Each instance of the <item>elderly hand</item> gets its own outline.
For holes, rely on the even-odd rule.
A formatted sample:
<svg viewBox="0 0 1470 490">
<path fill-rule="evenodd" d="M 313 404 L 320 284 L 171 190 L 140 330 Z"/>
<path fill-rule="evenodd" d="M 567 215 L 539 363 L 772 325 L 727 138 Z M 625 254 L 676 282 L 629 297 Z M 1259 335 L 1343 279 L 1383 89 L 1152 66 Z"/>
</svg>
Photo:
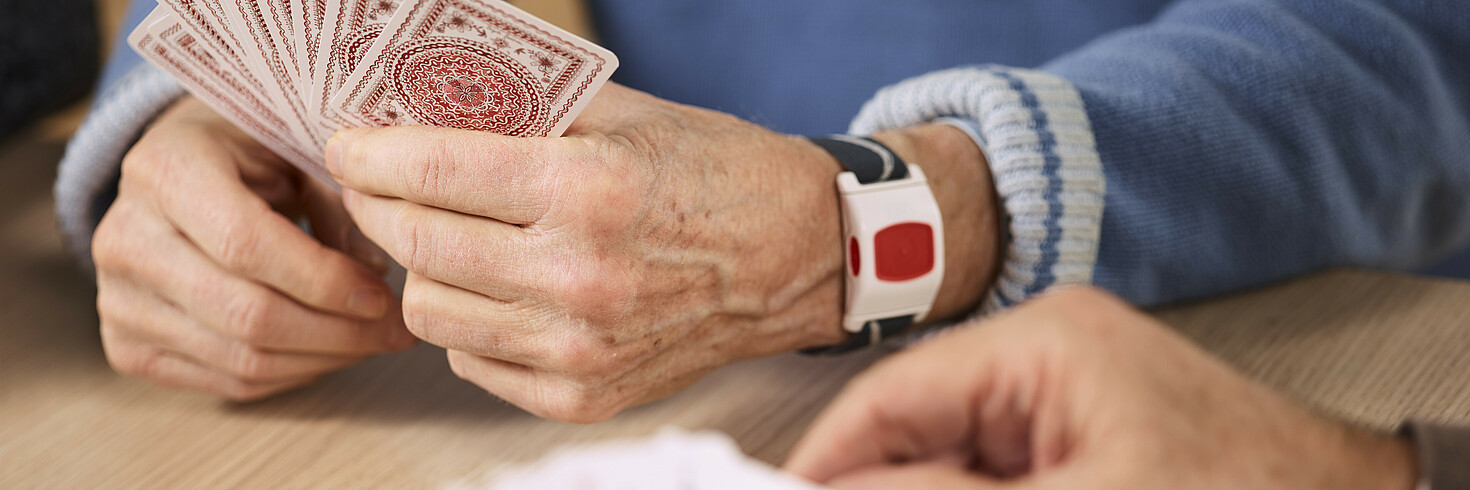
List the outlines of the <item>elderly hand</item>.
<svg viewBox="0 0 1470 490">
<path fill-rule="evenodd" d="M 328 145 L 328 168 L 345 188 L 345 205 L 364 232 L 411 272 L 404 292 L 405 319 L 414 335 L 446 348 L 455 373 L 508 401 L 544 417 L 577 422 L 602 421 L 628 406 L 666 395 L 691 383 L 715 368 L 742 359 L 842 341 L 842 246 L 834 178 L 840 169 L 835 160 L 804 139 L 780 135 L 720 113 L 682 106 L 610 83 L 579 118 L 567 138 L 520 138 L 432 127 L 356 129 L 339 132 Z M 960 148 L 926 155 L 969 155 L 924 167 L 948 191 L 946 229 L 958 241 L 935 317 L 957 314 L 975 303 L 991 273 L 996 237 L 989 185 L 977 148 L 956 129 L 928 127 L 911 135 L 888 135 L 900 152 L 939 148 L 915 142 L 935 135 Z"/>
<path fill-rule="evenodd" d="M 817 421 L 793 452 L 786 468 L 804 477 L 839 488 L 1118 489 L 1411 489 L 1415 483 L 1411 450 L 1405 442 L 1354 429 L 1312 413 L 1231 370 L 1162 325 L 1100 291 L 1080 288 L 1054 291 L 985 324 L 947 334 L 887 360 L 852 382 Z"/>
<path fill-rule="evenodd" d="M 416 341 L 401 324 L 396 298 L 374 271 L 358 260 L 383 268 L 387 262 L 352 225 L 336 194 L 310 181 L 199 102 L 187 97 L 159 118 L 124 159 L 118 195 L 96 231 L 91 248 L 96 266 L 101 334 L 108 360 L 119 371 L 167 385 L 216 393 L 237 400 L 251 400 L 310 382 L 321 374 L 353 364 L 372 354 L 408 348 Z M 292 221 L 304 214 L 318 238 L 308 235 Z"/>
</svg>

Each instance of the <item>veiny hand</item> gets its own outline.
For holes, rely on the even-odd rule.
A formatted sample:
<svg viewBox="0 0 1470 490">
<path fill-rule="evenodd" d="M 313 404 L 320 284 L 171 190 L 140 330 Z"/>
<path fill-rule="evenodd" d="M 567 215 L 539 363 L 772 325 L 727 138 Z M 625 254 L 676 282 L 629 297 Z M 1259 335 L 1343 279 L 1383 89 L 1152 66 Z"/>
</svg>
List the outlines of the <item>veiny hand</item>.
<svg viewBox="0 0 1470 490">
<path fill-rule="evenodd" d="M 92 245 L 97 270 L 102 339 L 109 362 L 119 371 L 167 385 L 216 393 L 235 400 L 252 400 L 307 383 L 322 374 L 353 364 L 372 354 L 408 348 L 416 341 L 402 324 L 396 299 L 368 263 L 381 270 L 387 261 L 352 225 L 336 194 L 302 175 L 199 102 L 187 97 L 161 116 L 124 159 L 118 195 L 96 231 Z M 320 242 L 294 224 L 294 217 L 307 216 Z"/>
<path fill-rule="evenodd" d="M 834 178 L 840 168 L 834 159 L 804 139 L 780 135 L 720 113 L 679 105 L 610 83 L 563 138 L 520 138 L 432 127 L 355 129 L 339 132 L 328 146 L 328 167 L 344 187 L 345 205 L 364 233 L 411 271 L 403 296 L 407 327 L 418 337 L 446 348 L 455 373 L 508 401 L 543 417 L 584 423 L 604 420 L 626 407 L 666 395 L 733 361 L 841 341 L 842 247 Z M 938 318 L 973 305 L 989 276 L 996 237 L 993 216 L 956 216 L 945 230 L 968 242 L 948 258 L 959 271 L 945 278 L 952 292 L 942 295 Z M 990 194 L 982 162 L 972 160 L 945 172 L 938 163 L 924 170 L 950 177 L 963 210 L 986 208 Z M 958 131 L 950 128 L 949 141 L 960 141 L 976 159 L 980 152 Z M 895 143 L 907 149 L 912 141 L 894 136 Z"/>
<path fill-rule="evenodd" d="M 794 450 L 786 467 L 801 476 L 839 488 L 1028 489 L 1378 489 L 1409 490 L 1415 482 L 1411 451 L 1407 443 L 1355 429 L 1314 414 L 1238 374 L 1155 321 L 1097 290 L 1079 288 L 1056 291 L 989 322 L 941 336 L 885 361 L 853 381 L 820 418 Z"/>
</svg>

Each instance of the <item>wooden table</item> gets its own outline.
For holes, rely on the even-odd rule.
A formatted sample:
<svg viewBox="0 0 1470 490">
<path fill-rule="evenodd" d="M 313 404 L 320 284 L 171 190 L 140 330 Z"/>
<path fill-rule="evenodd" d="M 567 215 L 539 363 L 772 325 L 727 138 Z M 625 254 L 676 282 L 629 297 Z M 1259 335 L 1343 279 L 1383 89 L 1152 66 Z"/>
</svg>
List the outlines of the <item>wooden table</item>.
<svg viewBox="0 0 1470 490">
<path fill-rule="evenodd" d="M 112 373 L 99 347 L 91 282 L 63 251 L 54 229 L 49 191 L 58 144 L 21 141 L 0 149 L 0 316 L 0 488 L 437 488 L 451 483 L 480 481 L 507 465 L 533 460 L 558 444 L 649 434 L 664 424 L 729 432 L 747 452 L 767 461 L 780 462 L 804 428 L 847 379 L 879 357 L 873 353 L 833 360 L 782 356 L 726 368 L 683 393 L 591 427 L 540 421 L 453 377 L 438 349 L 428 346 L 374 360 L 330 377 L 315 386 L 259 403 L 236 405 L 206 396 L 166 390 Z M 1337 271 L 1274 287 L 1160 312 L 1161 316 L 1251 374 L 1328 411 L 1365 424 L 1387 428 L 1408 415 L 1452 422 L 1470 419 L 1470 285 L 1379 273 Z"/>
</svg>

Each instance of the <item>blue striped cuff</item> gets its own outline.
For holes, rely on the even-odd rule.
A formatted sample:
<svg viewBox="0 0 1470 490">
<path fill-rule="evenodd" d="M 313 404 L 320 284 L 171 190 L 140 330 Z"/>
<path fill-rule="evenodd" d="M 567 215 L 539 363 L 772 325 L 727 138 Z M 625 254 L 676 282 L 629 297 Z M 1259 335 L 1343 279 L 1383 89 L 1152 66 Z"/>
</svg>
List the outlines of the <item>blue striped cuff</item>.
<svg viewBox="0 0 1470 490">
<path fill-rule="evenodd" d="M 986 296 L 982 314 L 1003 309 L 1059 284 L 1090 283 L 1095 265 L 1104 204 L 1105 182 L 1091 127 L 1080 95 L 1070 82 L 1042 72 L 997 66 L 985 66 L 951 69 L 927 74 L 881 90 L 860 112 L 849 129 L 854 134 L 866 134 L 949 118 L 964 120 L 986 156 L 1007 219 L 1008 249 L 997 281 Z"/>
<path fill-rule="evenodd" d="M 101 201 L 111 194 L 124 155 L 137 139 L 146 125 L 184 93 L 182 87 L 168 75 L 145 63 L 132 70 L 99 97 L 84 123 L 72 138 L 60 163 L 54 189 L 59 225 L 67 240 L 68 247 L 88 271 L 92 269 L 90 248 L 93 231 L 107 208 Z"/>
</svg>

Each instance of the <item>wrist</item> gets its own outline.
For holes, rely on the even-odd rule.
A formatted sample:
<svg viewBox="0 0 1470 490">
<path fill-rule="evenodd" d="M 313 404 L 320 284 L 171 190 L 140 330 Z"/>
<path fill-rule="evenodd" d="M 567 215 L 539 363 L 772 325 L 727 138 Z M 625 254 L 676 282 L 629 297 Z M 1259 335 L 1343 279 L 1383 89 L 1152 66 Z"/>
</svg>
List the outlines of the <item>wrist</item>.
<svg viewBox="0 0 1470 490">
<path fill-rule="evenodd" d="M 1002 248 L 1001 218 L 994 185 L 983 153 L 969 136 L 957 128 L 940 124 L 928 124 L 874 134 L 872 138 L 886 145 L 905 161 L 923 169 L 942 216 L 945 240 L 945 269 L 941 287 L 925 323 L 929 323 L 959 317 L 975 310 L 997 275 Z"/>
<path fill-rule="evenodd" d="M 772 199 L 781 202 L 782 216 L 767 225 L 767 236 L 777 237 L 773 247 L 787 253 L 763 254 L 755 267 L 764 270 L 763 314 L 754 328 L 756 344 L 739 357 L 753 357 L 839 343 L 847 337 L 841 326 L 844 310 L 844 260 L 842 224 L 836 178 L 843 169 L 839 162 L 824 150 L 803 137 L 781 135 L 764 146 L 771 161 L 782 162 L 778 177 L 768 183 Z"/>
<path fill-rule="evenodd" d="M 922 168 L 941 211 L 945 240 L 945 265 L 944 276 L 933 306 L 924 323 L 932 323 L 965 315 L 977 308 L 998 272 L 1002 246 L 1001 221 L 995 190 L 984 155 L 969 135 L 949 125 L 931 124 L 875 134 L 871 137 L 887 146 L 904 161 Z M 844 253 L 841 217 L 835 178 L 843 169 L 834 157 L 804 138 L 791 138 L 797 143 L 800 165 L 795 166 L 787 177 L 801 184 L 802 213 L 815 223 L 816 236 L 800 242 L 806 245 L 800 277 L 819 277 L 818 286 L 809 290 L 817 310 L 797 313 L 782 307 L 788 313 L 775 321 L 799 331 L 795 347 L 825 346 L 840 343 L 848 335 L 841 326 L 844 311 Z"/>
</svg>

